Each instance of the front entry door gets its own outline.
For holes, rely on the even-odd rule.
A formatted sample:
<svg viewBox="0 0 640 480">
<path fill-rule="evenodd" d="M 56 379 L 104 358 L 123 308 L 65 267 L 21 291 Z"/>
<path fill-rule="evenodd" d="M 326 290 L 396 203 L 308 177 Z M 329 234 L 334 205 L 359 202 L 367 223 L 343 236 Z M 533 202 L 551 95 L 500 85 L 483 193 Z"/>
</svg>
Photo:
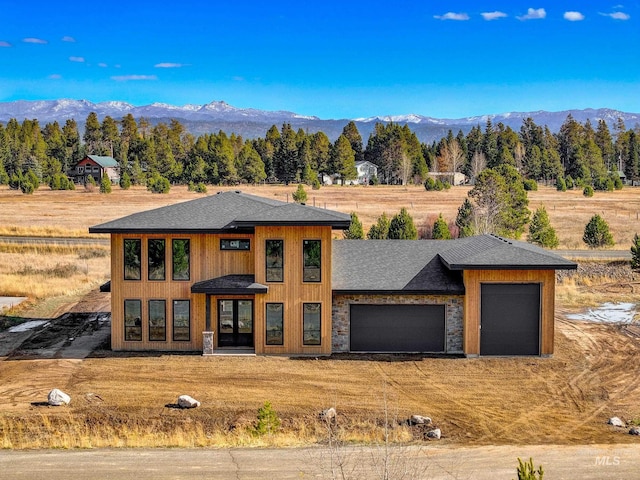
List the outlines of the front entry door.
<svg viewBox="0 0 640 480">
<path fill-rule="evenodd" d="M 254 347 L 253 322 L 253 300 L 224 300 L 222 299 L 218 301 L 218 347 L 233 347 L 237 346 L 250 347 Z"/>
</svg>

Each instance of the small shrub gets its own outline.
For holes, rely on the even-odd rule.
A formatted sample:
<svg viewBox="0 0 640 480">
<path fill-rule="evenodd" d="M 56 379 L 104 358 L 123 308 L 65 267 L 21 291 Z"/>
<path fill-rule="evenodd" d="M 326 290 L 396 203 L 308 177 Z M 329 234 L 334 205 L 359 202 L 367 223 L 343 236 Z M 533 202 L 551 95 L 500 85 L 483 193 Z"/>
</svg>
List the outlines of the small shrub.
<svg viewBox="0 0 640 480">
<path fill-rule="evenodd" d="M 449 228 L 441 213 L 435 222 L 434 222 L 432 230 L 432 238 L 435 239 L 448 240 L 452 238 Z"/>
<path fill-rule="evenodd" d="M 93 176 L 88 176 L 86 181 L 85 184 L 85 188 L 86 190 L 91 192 L 91 191 L 95 190 L 96 185 L 95 178 L 94 180 Z"/>
<path fill-rule="evenodd" d="M 444 183 L 439 179 L 438 178 L 435 182 L 435 190 L 440 191 L 442 191 L 445 187 L 444 188 Z"/>
<path fill-rule="evenodd" d="M 40 180 L 37 175 L 30 168 L 25 176 L 26 181 L 27 181 L 33 185 L 35 191 L 39 188 L 40 184 Z"/>
<path fill-rule="evenodd" d="M 147 181 L 147 190 L 153 193 L 164 194 L 169 193 L 170 189 L 170 183 L 167 178 L 163 177 L 156 171 Z"/>
<path fill-rule="evenodd" d="M 104 174 L 101 180 L 100 187 L 100 193 L 107 194 L 111 193 L 112 189 L 112 184 L 110 179 L 108 175 Z"/>
<path fill-rule="evenodd" d="M 424 186 L 427 191 L 431 191 L 435 190 L 435 180 L 431 177 L 427 177 L 427 178 L 424 183 Z"/>
<path fill-rule="evenodd" d="M 379 184 L 379 180 L 377 176 L 373 176 L 369 181 L 369 185 L 370 185 L 374 186 Z"/>
<path fill-rule="evenodd" d="M 621 190 L 623 187 L 623 183 L 619 176 L 616 175 L 613 179 L 614 185 L 615 190 Z"/>
<path fill-rule="evenodd" d="M 318 190 L 321 188 L 321 184 L 317 177 L 312 180 L 312 189 L 314 190 Z"/>
<path fill-rule="evenodd" d="M 583 191 L 583 195 L 586 197 L 593 197 L 594 193 L 594 188 L 589 185 L 585 187 Z"/>
<path fill-rule="evenodd" d="M 631 260 L 631 268 L 635 270 L 640 270 L 640 237 L 637 232 L 634 236 L 632 245 L 631 250 L 632 259 Z"/>
<path fill-rule="evenodd" d="M 575 185 L 575 183 L 572 177 L 571 176 L 567 176 L 566 179 L 566 185 L 567 189 L 573 189 Z"/>
<path fill-rule="evenodd" d="M 597 214 L 593 216 L 585 227 L 583 238 L 584 243 L 590 248 L 596 248 L 615 245 L 613 238 L 609 230 L 607 222 Z"/>
<path fill-rule="evenodd" d="M 292 195 L 293 200 L 297 203 L 305 203 L 307 200 L 307 194 L 304 188 L 303 184 L 299 183 L 297 189 Z"/>
<path fill-rule="evenodd" d="M 196 193 L 207 193 L 207 189 L 206 185 L 202 182 L 200 182 L 196 184 L 194 188 Z"/>
<path fill-rule="evenodd" d="M 254 428 L 254 433 L 259 436 L 276 433 L 280 426 L 281 422 L 276 412 L 269 401 L 266 401 L 262 407 L 257 411 L 257 421 Z"/>
<path fill-rule="evenodd" d="M 119 185 L 121 189 L 127 190 L 130 189 L 131 185 L 131 178 L 128 172 L 124 172 L 119 181 Z"/>
<path fill-rule="evenodd" d="M 538 189 L 538 184 L 535 179 L 525 179 L 523 183 L 524 185 L 524 189 L 527 191 L 537 191 Z"/>
<path fill-rule="evenodd" d="M 351 212 L 351 221 L 350 225 L 348 229 L 344 231 L 343 235 L 345 239 L 364 239 L 364 235 L 363 226 L 355 212 Z"/>
<path fill-rule="evenodd" d="M 443 185 L 444 190 L 449 190 L 451 187 L 451 183 L 447 182 L 449 181 L 445 181 L 444 180 Z"/>
<path fill-rule="evenodd" d="M 517 470 L 518 480 L 543 480 L 544 472 L 542 466 L 539 466 L 538 469 L 535 468 L 531 457 L 528 462 L 524 462 L 518 457 L 518 462 L 519 464 Z"/>
<path fill-rule="evenodd" d="M 26 180 L 25 180 L 20 183 L 20 188 L 23 194 L 31 194 L 35 191 L 35 187 L 30 181 Z"/>
<path fill-rule="evenodd" d="M 565 192 L 567 189 L 567 185 L 564 178 L 562 177 L 558 177 L 556 180 L 556 187 L 557 191 L 560 191 Z"/>
</svg>

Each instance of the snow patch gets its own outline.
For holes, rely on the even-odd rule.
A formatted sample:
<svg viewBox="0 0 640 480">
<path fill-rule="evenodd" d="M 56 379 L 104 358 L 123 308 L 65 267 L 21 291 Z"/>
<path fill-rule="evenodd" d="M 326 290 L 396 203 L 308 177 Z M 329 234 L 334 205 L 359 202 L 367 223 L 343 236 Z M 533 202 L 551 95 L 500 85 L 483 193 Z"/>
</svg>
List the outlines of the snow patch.
<svg viewBox="0 0 640 480">
<path fill-rule="evenodd" d="M 12 327 L 7 331 L 10 333 L 16 333 L 25 332 L 31 330 L 48 323 L 48 321 L 40 320 L 32 320 L 34 321 L 29 321 L 16 326 Z"/>
<path fill-rule="evenodd" d="M 586 313 L 574 314 L 568 314 L 566 318 L 573 320 L 586 321 L 598 323 L 623 324 L 628 324 L 633 323 L 636 312 L 636 305 L 633 303 L 605 303 L 596 308 L 590 308 Z"/>
</svg>

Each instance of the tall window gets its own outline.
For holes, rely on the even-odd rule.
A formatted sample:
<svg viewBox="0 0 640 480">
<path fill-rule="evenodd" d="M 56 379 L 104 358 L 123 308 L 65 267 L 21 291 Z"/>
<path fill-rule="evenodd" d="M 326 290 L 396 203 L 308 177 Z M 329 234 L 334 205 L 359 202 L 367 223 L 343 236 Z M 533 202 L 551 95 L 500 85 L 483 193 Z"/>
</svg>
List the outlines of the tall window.
<svg viewBox="0 0 640 480">
<path fill-rule="evenodd" d="M 124 280 L 141 280 L 141 239 L 124 239 Z"/>
<path fill-rule="evenodd" d="M 165 239 L 148 239 L 148 280 L 165 280 Z"/>
<path fill-rule="evenodd" d="M 172 257 L 173 269 L 172 280 L 190 280 L 190 239 L 174 239 L 172 242 Z"/>
<path fill-rule="evenodd" d="M 283 345 L 283 303 L 266 303 L 266 345 Z"/>
<path fill-rule="evenodd" d="M 321 303 L 303 303 L 303 345 L 321 345 Z"/>
<path fill-rule="evenodd" d="M 166 304 L 165 300 L 149 300 L 148 310 L 149 320 L 149 341 L 166 341 Z"/>
<path fill-rule="evenodd" d="M 303 260 L 304 264 L 303 271 L 303 282 L 321 282 L 321 240 L 303 240 Z"/>
<path fill-rule="evenodd" d="M 173 300 L 173 341 L 190 341 L 190 300 Z"/>
<path fill-rule="evenodd" d="M 283 282 L 283 269 L 284 247 L 284 240 L 266 240 L 265 244 L 266 258 L 266 281 L 271 282 Z"/>
<path fill-rule="evenodd" d="M 125 329 L 124 336 L 125 341 L 142 341 L 141 303 L 141 300 L 124 300 L 124 325 Z"/>
</svg>

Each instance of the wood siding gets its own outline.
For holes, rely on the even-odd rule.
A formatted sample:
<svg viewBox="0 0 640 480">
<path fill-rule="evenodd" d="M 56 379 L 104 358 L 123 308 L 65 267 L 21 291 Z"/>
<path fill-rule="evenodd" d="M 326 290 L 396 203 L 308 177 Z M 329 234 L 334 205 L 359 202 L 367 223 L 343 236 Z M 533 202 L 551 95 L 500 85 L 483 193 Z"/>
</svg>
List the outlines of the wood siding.
<svg viewBox="0 0 640 480">
<path fill-rule="evenodd" d="M 205 329 L 205 294 L 191 294 L 191 287 L 193 283 L 229 274 L 254 274 L 254 242 L 252 238 L 250 251 L 220 250 L 220 238 L 243 239 L 252 235 L 211 235 L 197 234 L 183 235 L 111 234 L 111 271 L 112 335 L 111 342 L 113 350 L 141 350 L 194 351 L 202 349 L 202 333 Z M 154 299 L 166 299 L 167 340 L 163 342 L 150 342 L 148 332 L 148 301 Z M 172 239 L 190 239 L 190 281 L 175 281 L 171 280 L 172 270 Z M 125 299 L 138 299 L 142 301 L 142 341 L 124 341 L 124 303 Z M 190 341 L 173 342 L 172 337 L 172 300 L 190 300 Z M 148 281 L 147 263 L 148 259 L 148 239 L 165 239 L 165 281 Z M 124 280 L 124 238 L 141 239 L 141 280 Z M 215 326 L 215 307 L 212 312 L 213 324 Z"/>
<path fill-rule="evenodd" d="M 481 283 L 539 283 L 541 287 L 541 316 L 540 349 L 541 355 L 552 355 L 554 347 L 554 323 L 555 301 L 555 271 L 551 270 L 465 270 L 464 275 L 465 292 L 464 317 L 464 329 L 463 350 L 465 354 L 474 356 L 480 354 Z"/>
<path fill-rule="evenodd" d="M 256 295 L 254 308 L 256 321 L 255 344 L 256 353 L 279 354 L 331 354 L 331 314 L 332 310 L 331 263 L 331 227 L 312 227 L 255 227 L 255 276 L 256 282 L 267 285 L 270 291 L 265 295 Z M 266 303 L 284 303 L 284 342 L 283 346 L 266 345 L 265 332 Z M 267 282 L 265 264 L 265 240 L 284 240 L 284 282 Z M 303 345 L 303 303 L 321 303 L 321 346 Z M 303 282 L 303 240 L 321 240 L 321 282 Z"/>
</svg>

